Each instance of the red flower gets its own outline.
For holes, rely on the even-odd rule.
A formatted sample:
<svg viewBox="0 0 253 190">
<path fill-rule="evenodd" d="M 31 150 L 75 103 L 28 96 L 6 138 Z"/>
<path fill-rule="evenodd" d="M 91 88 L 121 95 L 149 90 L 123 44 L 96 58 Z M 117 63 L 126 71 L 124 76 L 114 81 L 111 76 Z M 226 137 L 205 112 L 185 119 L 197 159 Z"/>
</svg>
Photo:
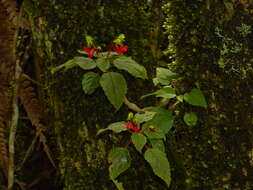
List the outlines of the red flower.
<svg viewBox="0 0 253 190">
<path fill-rule="evenodd" d="M 98 53 L 98 50 L 95 48 L 91 48 L 84 46 L 83 49 L 84 52 L 88 53 L 88 57 L 91 58 L 93 57 L 95 52 Z"/>
<path fill-rule="evenodd" d="M 136 133 L 142 133 L 142 132 L 139 128 L 138 126 L 131 122 L 129 120 L 126 124 L 126 129 L 129 131 Z"/>
<path fill-rule="evenodd" d="M 128 49 L 128 47 L 123 45 L 118 46 L 114 47 L 114 49 L 116 52 L 116 53 L 120 54 L 124 54 Z"/>
</svg>

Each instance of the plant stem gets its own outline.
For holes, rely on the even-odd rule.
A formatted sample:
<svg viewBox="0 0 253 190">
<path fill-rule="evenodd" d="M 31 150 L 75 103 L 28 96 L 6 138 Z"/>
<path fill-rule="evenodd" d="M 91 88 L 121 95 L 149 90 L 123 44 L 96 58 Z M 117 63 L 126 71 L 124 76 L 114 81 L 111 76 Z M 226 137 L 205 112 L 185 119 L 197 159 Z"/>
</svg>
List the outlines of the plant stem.
<svg viewBox="0 0 253 190">
<path fill-rule="evenodd" d="M 15 138 L 18 122 L 19 113 L 18 104 L 18 92 L 19 82 L 18 82 L 21 72 L 21 68 L 19 62 L 19 60 L 16 61 L 15 76 L 15 82 L 13 90 L 12 109 L 13 110 L 12 115 L 12 119 L 10 125 L 9 144 L 9 157 L 8 176 L 8 190 L 10 190 L 13 188 L 14 182 L 14 163 L 15 145 Z"/>
<path fill-rule="evenodd" d="M 131 102 L 125 97 L 124 102 L 125 105 L 130 109 L 136 112 L 143 112 L 143 109 L 140 108 L 135 104 Z"/>
</svg>

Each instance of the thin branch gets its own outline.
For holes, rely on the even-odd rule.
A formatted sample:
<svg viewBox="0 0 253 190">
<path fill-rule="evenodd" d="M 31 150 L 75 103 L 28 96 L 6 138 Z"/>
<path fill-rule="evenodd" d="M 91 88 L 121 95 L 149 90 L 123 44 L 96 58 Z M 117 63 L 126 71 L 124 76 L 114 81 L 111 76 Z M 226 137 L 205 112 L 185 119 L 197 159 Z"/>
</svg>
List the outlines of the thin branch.
<svg viewBox="0 0 253 190">
<path fill-rule="evenodd" d="M 131 102 L 125 97 L 124 102 L 125 105 L 130 109 L 136 112 L 143 112 L 143 109 L 140 108 L 135 104 Z"/>
<path fill-rule="evenodd" d="M 169 100 L 168 99 L 164 99 L 161 101 L 155 106 L 150 106 L 142 108 L 138 107 L 138 105 L 135 105 L 137 104 L 130 102 L 125 96 L 124 103 L 129 109 L 130 109 L 136 112 L 143 112 L 151 110 L 156 107 L 164 107 L 168 105 L 169 104 Z M 176 106 L 178 103 L 177 101 L 177 103 Z"/>
<path fill-rule="evenodd" d="M 13 111 L 12 114 L 12 118 L 10 126 L 9 143 L 9 157 L 8 176 L 8 190 L 10 190 L 13 188 L 14 182 L 14 163 L 15 145 L 15 138 L 18 122 L 19 113 L 18 104 L 18 96 L 19 78 L 21 73 L 21 69 L 20 65 L 19 60 L 16 61 L 15 76 L 15 82 L 13 90 L 13 94 L 12 107 Z"/>
</svg>

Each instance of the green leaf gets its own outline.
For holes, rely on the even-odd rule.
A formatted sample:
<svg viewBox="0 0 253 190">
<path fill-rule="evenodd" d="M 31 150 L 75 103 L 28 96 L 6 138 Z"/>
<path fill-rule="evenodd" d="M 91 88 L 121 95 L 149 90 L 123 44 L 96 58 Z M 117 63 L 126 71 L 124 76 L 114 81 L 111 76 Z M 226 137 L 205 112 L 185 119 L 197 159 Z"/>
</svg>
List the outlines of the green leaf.
<svg viewBox="0 0 253 190">
<path fill-rule="evenodd" d="M 135 118 L 137 118 L 139 124 L 150 120 L 153 118 L 156 113 L 156 112 L 145 111 L 144 113 L 139 113 L 135 114 Z"/>
<path fill-rule="evenodd" d="M 74 58 L 74 62 L 81 68 L 85 70 L 90 70 L 95 68 L 96 66 L 95 62 L 90 58 L 83 57 L 79 56 L 75 57 Z"/>
<path fill-rule="evenodd" d="M 179 95 L 176 97 L 178 101 L 183 102 L 184 95 Z"/>
<path fill-rule="evenodd" d="M 171 176 L 170 165 L 168 161 L 165 153 L 155 148 L 151 148 L 153 149 L 149 149 L 145 152 L 144 157 L 150 165 L 152 168 L 154 173 L 164 181 L 167 185 L 169 187 L 171 183 Z"/>
<path fill-rule="evenodd" d="M 161 139 L 150 139 L 151 144 L 153 148 L 159 149 L 160 151 L 165 152 L 165 148 L 164 141 Z"/>
<path fill-rule="evenodd" d="M 189 126 L 195 126 L 197 123 L 198 119 L 197 115 L 193 112 L 189 113 L 187 113 L 184 115 L 184 119 L 185 123 Z"/>
<path fill-rule="evenodd" d="M 113 182 L 116 186 L 118 190 L 124 190 L 123 186 L 124 185 L 116 180 L 112 180 Z"/>
<path fill-rule="evenodd" d="M 98 58 L 96 61 L 97 66 L 101 71 L 105 72 L 110 68 L 110 64 L 108 60 L 104 58 Z"/>
<path fill-rule="evenodd" d="M 171 87 L 167 86 L 155 92 L 147 94 L 141 97 L 142 98 L 140 99 L 145 98 L 152 95 L 156 95 L 156 97 L 160 97 L 164 98 L 169 99 L 176 97 L 175 89 Z"/>
<path fill-rule="evenodd" d="M 152 119 L 146 123 L 145 124 L 145 125 L 150 126 L 154 127 L 153 128 L 161 130 L 162 132 L 166 134 L 171 129 L 173 124 L 174 118 L 172 115 L 172 113 L 163 108 L 156 108 L 150 111 L 155 112 L 157 112 L 156 113 Z"/>
<path fill-rule="evenodd" d="M 82 84 L 83 92 L 84 90 L 85 94 L 92 94 L 95 90 L 96 88 L 100 86 L 99 79 L 100 81 L 100 75 L 96 73 L 92 72 L 88 72 L 83 75 Z"/>
<path fill-rule="evenodd" d="M 201 90 L 200 90 L 196 88 L 192 89 L 189 93 L 185 93 L 184 96 L 184 100 L 188 103 L 195 106 L 199 106 L 202 107 L 207 108 L 207 104 L 204 96 Z"/>
<path fill-rule="evenodd" d="M 175 75 L 175 74 L 168 69 L 159 67 L 157 68 L 156 69 L 156 75 L 157 81 L 155 82 L 159 81 L 159 83 L 161 83 L 163 85 L 169 85 L 172 79 Z"/>
<path fill-rule="evenodd" d="M 69 60 L 63 64 L 60 65 L 51 69 L 51 73 L 53 74 L 58 71 L 64 68 L 64 71 L 68 71 L 67 70 L 76 66 L 77 66 L 75 62 L 74 63 L 74 59 L 71 59 Z"/>
<path fill-rule="evenodd" d="M 147 72 L 145 68 L 146 67 L 144 67 L 132 59 L 133 58 L 121 56 L 113 61 L 113 63 L 118 69 L 127 71 L 129 73 L 135 77 L 145 79 L 147 79 Z"/>
<path fill-rule="evenodd" d="M 136 149 L 141 153 L 142 149 L 145 145 L 147 141 L 145 136 L 143 134 L 133 133 L 131 136 L 131 140 L 133 143 Z"/>
<path fill-rule="evenodd" d="M 117 110 L 120 108 L 124 100 L 127 90 L 127 84 L 124 78 L 121 74 L 114 72 L 110 72 L 108 73 L 104 73 L 101 78 L 100 81 L 100 83 L 105 93 L 105 94 L 110 102 L 116 109 Z"/>
<path fill-rule="evenodd" d="M 114 180 L 115 179 L 122 173 L 128 169 L 130 167 L 131 163 L 131 158 L 129 153 L 127 149 L 119 147 L 115 147 L 117 148 L 113 148 L 109 153 L 108 158 L 109 163 L 111 163 L 110 167 L 109 168 L 110 179 Z"/>
<path fill-rule="evenodd" d="M 160 97 L 164 98 L 169 99 L 176 97 L 175 89 L 171 87 L 165 87 L 156 92 L 156 97 Z"/>
<path fill-rule="evenodd" d="M 146 123 L 143 126 L 144 133 L 148 138 L 149 140 L 154 139 L 163 139 L 165 140 L 166 138 L 165 133 L 159 129 L 155 129 L 154 126 L 150 125 Z"/>
<path fill-rule="evenodd" d="M 155 86 L 156 86 L 160 83 L 158 79 L 159 78 L 153 78 L 152 80 Z"/>
<path fill-rule="evenodd" d="M 111 130 L 116 133 L 120 133 L 120 132 L 128 130 L 126 128 L 126 122 L 124 121 L 122 121 L 120 122 L 111 123 L 108 127 L 104 129 L 100 129 L 97 133 L 97 135 L 98 135 L 108 130 Z"/>
</svg>

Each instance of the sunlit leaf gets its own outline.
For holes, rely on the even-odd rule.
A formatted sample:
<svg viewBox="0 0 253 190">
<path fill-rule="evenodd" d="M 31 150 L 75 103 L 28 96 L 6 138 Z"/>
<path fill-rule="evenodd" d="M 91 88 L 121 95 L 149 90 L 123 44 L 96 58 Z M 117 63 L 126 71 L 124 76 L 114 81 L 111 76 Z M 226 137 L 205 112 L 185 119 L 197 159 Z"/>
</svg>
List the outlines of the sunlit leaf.
<svg viewBox="0 0 253 190">
<path fill-rule="evenodd" d="M 146 67 L 144 67 L 132 59 L 133 58 L 121 56 L 114 60 L 113 63 L 118 69 L 127 71 L 129 73 L 135 77 L 145 79 L 147 79 L 147 72 L 145 68 Z"/>
</svg>

